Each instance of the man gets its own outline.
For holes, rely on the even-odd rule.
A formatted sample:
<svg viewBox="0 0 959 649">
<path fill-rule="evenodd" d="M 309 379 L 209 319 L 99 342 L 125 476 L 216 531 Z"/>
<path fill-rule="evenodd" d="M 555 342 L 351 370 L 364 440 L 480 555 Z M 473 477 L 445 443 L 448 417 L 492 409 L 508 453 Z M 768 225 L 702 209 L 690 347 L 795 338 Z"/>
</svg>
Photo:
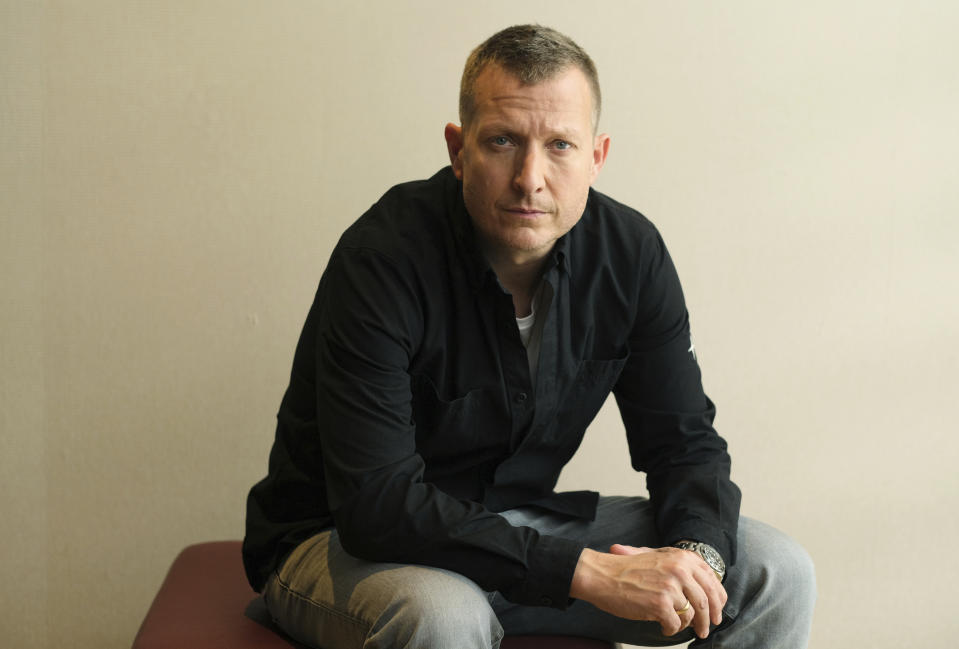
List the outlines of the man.
<svg viewBox="0 0 959 649">
<path fill-rule="evenodd" d="M 696 640 L 697 647 L 805 647 L 814 599 L 812 567 L 801 547 L 764 525 L 738 517 L 740 492 L 730 480 L 727 446 L 711 426 L 715 409 L 703 393 L 679 281 L 659 234 L 643 216 L 590 188 L 607 158 L 610 138 L 597 132 L 601 96 L 594 63 L 570 38 L 538 25 L 504 29 L 472 52 L 463 74 L 459 125 L 445 126 L 451 166 L 425 181 L 395 186 L 345 233 L 331 256 L 297 347 L 290 382 L 280 409 L 268 476 L 250 490 L 244 556 L 248 576 L 281 626 L 292 636 L 315 647 L 497 647 L 503 633 L 563 633 L 653 646 Z M 623 415 L 633 467 L 647 473 L 650 498 L 600 497 L 591 492 L 554 493 L 556 479 L 611 390 Z"/>
</svg>

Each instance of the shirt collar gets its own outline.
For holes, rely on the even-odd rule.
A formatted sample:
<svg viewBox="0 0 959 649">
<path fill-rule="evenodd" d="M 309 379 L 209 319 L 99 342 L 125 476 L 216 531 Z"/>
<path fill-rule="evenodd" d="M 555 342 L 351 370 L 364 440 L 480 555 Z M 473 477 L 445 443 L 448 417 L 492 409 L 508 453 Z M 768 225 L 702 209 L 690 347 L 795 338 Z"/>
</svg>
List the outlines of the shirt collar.
<svg viewBox="0 0 959 649">
<path fill-rule="evenodd" d="M 472 222 L 464 204 L 462 182 L 455 178 L 451 167 L 446 167 L 444 171 L 450 180 L 449 187 L 449 203 L 450 224 L 458 255 L 463 260 L 465 269 L 472 288 L 477 291 L 490 281 L 495 281 L 495 274 L 480 249 Z"/>
</svg>

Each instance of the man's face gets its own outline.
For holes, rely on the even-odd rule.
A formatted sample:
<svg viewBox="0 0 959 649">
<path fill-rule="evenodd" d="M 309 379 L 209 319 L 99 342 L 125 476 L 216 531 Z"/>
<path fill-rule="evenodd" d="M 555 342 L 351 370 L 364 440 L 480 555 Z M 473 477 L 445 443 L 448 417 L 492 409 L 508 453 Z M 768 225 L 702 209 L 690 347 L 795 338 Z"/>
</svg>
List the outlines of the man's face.
<svg viewBox="0 0 959 649">
<path fill-rule="evenodd" d="M 542 259 L 551 249 L 555 241 L 571 229 L 582 216 L 588 196 L 588 189 L 599 173 L 608 152 L 609 138 L 605 135 L 594 136 L 592 125 L 592 97 L 586 77 L 577 67 L 572 67 L 549 80 L 533 85 L 524 85 L 515 76 L 492 64 L 480 73 L 475 86 L 475 108 L 472 118 L 465 128 L 447 124 L 446 137 L 454 174 L 463 182 L 465 204 L 480 237 L 483 248 L 490 259 L 522 263 Z"/>
</svg>

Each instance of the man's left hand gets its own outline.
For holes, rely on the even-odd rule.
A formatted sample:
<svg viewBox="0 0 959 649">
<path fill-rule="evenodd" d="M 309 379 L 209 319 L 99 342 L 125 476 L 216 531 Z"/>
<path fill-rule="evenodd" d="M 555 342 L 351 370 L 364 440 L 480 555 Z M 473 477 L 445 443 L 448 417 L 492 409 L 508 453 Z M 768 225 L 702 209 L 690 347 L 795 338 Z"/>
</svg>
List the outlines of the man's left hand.
<svg viewBox="0 0 959 649">
<path fill-rule="evenodd" d="M 722 621 L 722 610 L 727 598 L 725 590 L 713 569 L 700 557 L 696 556 L 702 564 L 702 570 L 698 570 L 695 574 L 696 580 L 703 589 L 707 597 L 707 606 L 693 606 L 693 615 L 688 617 L 681 615 L 681 619 L 685 622 L 685 626 L 693 626 L 699 638 L 707 638 L 710 622 L 717 625 Z M 649 548 L 638 548 L 627 545 L 615 544 L 610 547 L 610 553 L 623 556 L 641 554 L 652 550 Z M 675 549 L 679 552 L 687 552 L 684 550 Z"/>
</svg>

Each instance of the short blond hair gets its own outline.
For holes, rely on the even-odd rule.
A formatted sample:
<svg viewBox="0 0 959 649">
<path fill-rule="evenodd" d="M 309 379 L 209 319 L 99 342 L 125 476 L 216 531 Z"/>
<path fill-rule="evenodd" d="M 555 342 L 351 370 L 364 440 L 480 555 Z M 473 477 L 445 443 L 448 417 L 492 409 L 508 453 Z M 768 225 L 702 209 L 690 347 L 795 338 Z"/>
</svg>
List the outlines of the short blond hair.
<svg viewBox="0 0 959 649">
<path fill-rule="evenodd" d="M 467 60 L 461 81 L 459 101 L 460 122 L 465 128 L 475 112 L 475 83 L 481 72 L 489 65 L 497 65 L 516 77 L 523 83 L 531 85 L 551 79 L 573 66 L 577 67 L 584 73 L 590 86 L 592 95 L 592 124 L 594 133 L 598 127 L 601 105 L 601 93 L 596 67 L 589 55 L 569 37 L 551 28 L 533 24 L 512 26 L 498 32 L 473 50 Z"/>
</svg>

